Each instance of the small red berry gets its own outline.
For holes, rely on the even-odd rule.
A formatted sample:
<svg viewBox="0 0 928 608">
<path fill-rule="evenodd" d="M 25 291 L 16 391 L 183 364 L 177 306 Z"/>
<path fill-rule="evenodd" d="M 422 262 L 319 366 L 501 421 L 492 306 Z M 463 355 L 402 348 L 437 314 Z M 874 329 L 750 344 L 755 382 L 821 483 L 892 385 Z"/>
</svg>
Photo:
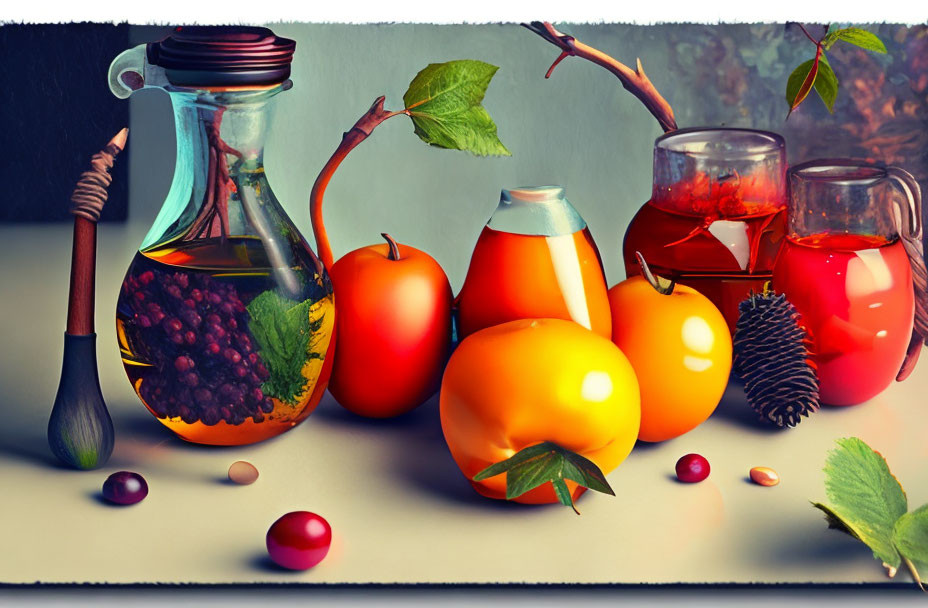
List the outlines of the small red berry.
<svg viewBox="0 0 928 608">
<path fill-rule="evenodd" d="M 280 566 L 294 570 L 305 570 L 316 565 L 324 559 L 330 548 L 332 537 L 331 527 L 327 521 L 317 514 L 305 511 L 296 511 L 285 514 L 270 527 L 266 537 L 267 550 L 271 559 Z"/>
<path fill-rule="evenodd" d="M 692 483 L 701 482 L 709 476 L 710 470 L 710 466 L 708 460 L 699 454 L 687 454 L 677 461 L 675 469 L 678 480 L 685 483 Z"/>
</svg>

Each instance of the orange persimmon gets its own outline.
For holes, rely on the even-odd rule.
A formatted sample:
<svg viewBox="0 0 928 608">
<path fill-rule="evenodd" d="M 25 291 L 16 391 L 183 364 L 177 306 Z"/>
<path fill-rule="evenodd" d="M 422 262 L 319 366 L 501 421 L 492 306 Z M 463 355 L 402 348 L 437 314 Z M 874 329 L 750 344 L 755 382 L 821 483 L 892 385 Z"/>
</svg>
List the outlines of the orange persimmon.
<svg viewBox="0 0 928 608">
<path fill-rule="evenodd" d="M 498 499 L 507 498 L 507 472 L 474 482 L 474 477 L 488 467 L 506 460 L 528 447 L 547 442 L 591 460 L 604 476 L 615 468 L 629 455 L 638 434 L 640 414 L 638 384 L 631 364 L 611 341 L 572 322 L 559 319 L 522 319 L 493 326 L 473 333 L 460 343 L 446 367 L 439 396 L 442 431 L 455 462 L 479 494 Z M 550 503 L 559 501 L 552 483 L 544 483 L 512 499 L 525 503 Z M 577 498 L 586 488 L 567 480 L 563 497 Z"/>
<path fill-rule="evenodd" d="M 692 288 L 682 285 L 662 286 L 647 270 L 646 276 L 634 276 L 612 287 L 608 292 L 613 318 L 613 341 L 629 359 L 637 375 L 641 394 L 641 421 L 639 439 L 650 442 L 662 441 L 687 433 L 706 420 L 715 410 L 727 386 L 732 362 L 732 340 L 727 324 L 722 314 L 710 300 Z"/>
</svg>

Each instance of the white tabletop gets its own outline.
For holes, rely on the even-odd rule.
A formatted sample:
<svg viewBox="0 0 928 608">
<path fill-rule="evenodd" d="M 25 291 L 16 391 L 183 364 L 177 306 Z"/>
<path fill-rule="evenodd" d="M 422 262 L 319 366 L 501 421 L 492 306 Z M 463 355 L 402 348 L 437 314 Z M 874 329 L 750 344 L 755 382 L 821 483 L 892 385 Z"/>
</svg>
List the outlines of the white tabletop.
<svg viewBox="0 0 928 608">
<path fill-rule="evenodd" d="M 738 389 L 731 389 L 711 419 L 688 435 L 657 445 L 640 444 L 609 478 L 617 497 L 588 493 L 578 501 L 581 517 L 560 506 L 526 507 L 478 497 L 454 465 L 441 435 L 436 398 L 405 417 L 384 421 L 367 421 L 342 410 L 328 394 L 306 422 L 276 439 L 248 447 L 212 448 L 190 445 L 172 436 L 137 400 L 124 375 L 115 341 L 113 317 L 117 289 L 140 235 L 108 226 L 101 232 L 98 283 L 98 353 L 101 383 L 118 433 L 113 457 L 104 469 L 80 473 L 54 465 L 44 434 L 60 372 L 70 245 L 69 227 L 5 227 L 0 232 L 5 254 L 0 262 L 0 326 L 5 345 L 0 351 L 0 411 L 5 417 L 0 429 L 0 583 L 65 582 L 192 582 L 411 583 L 572 582 L 585 583 L 754 582 L 831 583 L 888 582 L 883 569 L 864 545 L 827 527 L 822 515 L 808 501 L 825 499 L 821 467 L 836 438 L 857 435 L 883 454 L 907 491 L 911 509 L 928 501 L 928 358 L 909 379 L 862 406 L 824 409 L 793 430 L 775 431 L 758 425 Z M 267 560 L 263 536 L 274 519 L 291 510 L 312 510 L 326 517 L 334 530 L 333 548 L 321 565 L 307 572 L 285 572 Z M 131 507 L 110 507 L 98 498 L 102 482 L 111 472 L 127 469 L 144 475 L 151 490 L 146 500 Z M 676 458 L 692 451 L 708 457 L 713 474 L 701 484 L 683 485 L 673 479 Z M 234 486 L 225 481 L 229 464 L 242 458 L 256 464 L 261 476 L 252 486 Z M 760 465 L 774 467 L 783 480 L 776 488 L 759 487 L 747 480 L 748 469 Z M 905 571 L 894 579 L 900 585 L 911 584 Z"/>
</svg>

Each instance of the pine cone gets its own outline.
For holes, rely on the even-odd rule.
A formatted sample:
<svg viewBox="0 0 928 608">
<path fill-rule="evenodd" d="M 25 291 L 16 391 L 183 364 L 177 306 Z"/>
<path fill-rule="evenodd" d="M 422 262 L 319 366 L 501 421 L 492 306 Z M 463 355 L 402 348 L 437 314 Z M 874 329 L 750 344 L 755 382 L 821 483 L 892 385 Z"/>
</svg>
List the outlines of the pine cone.
<svg viewBox="0 0 928 608">
<path fill-rule="evenodd" d="M 807 334 L 798 322 L 799 316 L 795 308 L 783 295 L 766 292 L 762 294 L 753 293 L 739 305 L 739 315 L 733 340 L 733 370 L 744 382 L 748 403 L 764 420 L 779 427 L 794 427 L 805 417 L 819 408 L 819 386 L 815 369 L 811 363 Z"/>
</svg>

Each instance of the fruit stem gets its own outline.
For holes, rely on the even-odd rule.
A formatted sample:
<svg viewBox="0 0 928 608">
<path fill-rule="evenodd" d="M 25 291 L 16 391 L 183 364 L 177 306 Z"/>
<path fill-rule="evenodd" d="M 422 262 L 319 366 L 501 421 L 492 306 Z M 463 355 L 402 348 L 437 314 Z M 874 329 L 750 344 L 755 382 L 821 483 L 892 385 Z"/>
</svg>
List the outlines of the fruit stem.
<svg viewBox="0 0 928 608">
<path fill-rule="evenodd" d="M 381 236 L 388 242 L 389 246 L 389 251 L 388 258 L 393 261 L 397 261 L 401 259 L 401 256 L 399 250 L 398 245 L 394 239 L 390 235 L 386 233 L 381 233 Z"/>
<path fill-rule="evenodd" d="M 325 267 L 330 269 L 334 261 L 332 250 L 324 224 L 322 210 L 322 204 L 325 190 L 334 173 L 347 154 L 370 135 L 375 127 L 385 120 L 394 116 L 402 114 L 408 114 L 408 109 L 393 112 L 385 111 L 383 105 L 385 100 L 385 96 L 380 96 L 374 102 L 370 108 L 360 117 L 349 131 L 345 132 L 339 145 L 327 162 L 315 180 L 310 197 L 310 213 L 312 226 L 319 257 Z"/>
<path fill-rule="evenodd" d="M 663 295 L 671 295 L 675 287 L 675 281 L 654 276 L 649 267 L 642 254 L 638 250 L 635 253 L 641 267 L 643 276 L 657 292 Z"/>
</svg>

